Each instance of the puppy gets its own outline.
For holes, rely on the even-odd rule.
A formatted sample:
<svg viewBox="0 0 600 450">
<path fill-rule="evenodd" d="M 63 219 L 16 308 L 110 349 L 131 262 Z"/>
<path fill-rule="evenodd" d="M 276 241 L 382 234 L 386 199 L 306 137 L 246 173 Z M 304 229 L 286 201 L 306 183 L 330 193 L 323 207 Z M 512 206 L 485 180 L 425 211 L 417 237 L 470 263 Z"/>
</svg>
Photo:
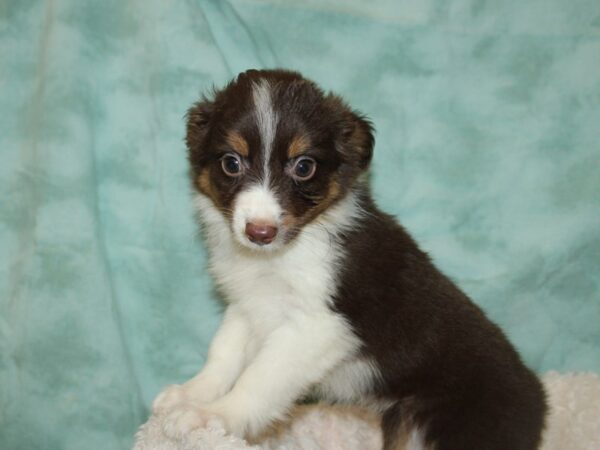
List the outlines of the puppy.
<svg viewBox="0 0 600 450">
<path fill-rule="evenodd" d="M 385 449 L 488 450 L 533 450 L 539 447 L 546 409 L 545 395 L 538 379 L 524 364 L 505 336 L 461 290 L 434 266 L 427 255 L 392 217 L 381 212 L 372 201 L 364 175 L 372 156 L 374 141 L 372 125 L 336 96 L 325 92 L 297 73 L 280 70 L 250 71 L 241 74 L 223 89 L 195 104 L 189 111 L 186 137 L 197 204 L 209 249 L 211 274 L 228 304 L 222 324 L 213 341 L 203 370 L 186 384 L 168 387 L 155 401 L 153 410 L 167 414 L 166 432 L 176 436 L 202 426 L 213 416 L 220 418 L 232 433 L 251 437 L 285 416 L 295 401 L 311 392 L 326 401 L 360 403 L 380 410 Z"/>
</svg>

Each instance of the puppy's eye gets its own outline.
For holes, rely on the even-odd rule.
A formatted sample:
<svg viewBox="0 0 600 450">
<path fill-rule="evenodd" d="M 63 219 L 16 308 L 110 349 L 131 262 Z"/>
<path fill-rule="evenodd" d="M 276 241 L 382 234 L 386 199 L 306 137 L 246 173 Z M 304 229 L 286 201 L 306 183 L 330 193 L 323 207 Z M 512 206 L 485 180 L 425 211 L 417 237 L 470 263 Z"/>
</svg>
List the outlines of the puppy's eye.
<svg viewBox="0 0 600 450">
<path fill-rule="evenodd" d="M 308 180 L 313 177 L 316 171 L 317 163 L 313 158 L 307 157 L 299 157 L 294 163 L 291 170 L 291 174 L 293 178 L 297 180 L 304 181 Z"/>
<path fill-rule="evenodd" d="M 243 165 L 241 159 L 237 154 L 233 153 L 229 153 L 221 158 L 221 165 L 223 172 L 227 175 L 231 177 L 236 177 L 240 176 L 243 172 Z"/>
</svg>

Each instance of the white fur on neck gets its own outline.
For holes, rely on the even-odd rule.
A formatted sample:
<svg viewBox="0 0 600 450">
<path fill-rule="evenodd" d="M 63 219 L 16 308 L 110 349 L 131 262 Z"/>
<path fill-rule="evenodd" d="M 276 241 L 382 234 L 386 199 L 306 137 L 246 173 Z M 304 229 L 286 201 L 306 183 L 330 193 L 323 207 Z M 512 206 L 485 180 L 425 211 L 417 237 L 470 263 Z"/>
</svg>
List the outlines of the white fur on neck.
<svg viewBox="0 0 600 450">
<path fill-rule="evenodd" d="M 303 228 L 296 238 L 276 251 L 272 252 L 255 251 L 239 244 L 234 237 L 235 232 L 225 217 L 214 205 L 210 199 L 202 194 L 196 194 L 195 205 L 204 227 L 206 241 L 209 251 L 209 268 L 217 284 L 225 289 L 224 293 L 228 295 L 228 285 L 238 284 L 244 279 L 243 274 L 249 272 L 261 277 L 260 272 L 270 273 L 274 270 L 283 280 L 291 277 L 299 278 L 307 272 L 318 272 L 308 279 L 322 278 L 321 286 L 328 295 L 332 294 L 336 283 L 333 277 L 336 271 L 336 266 L 343 255 L 343 251 L 332 238 L 355 225 L 363 213 L 355 196 L 352 192 Z M 229 302 L 236 302 L 238 298 L 247 296 L 245 289 L 237 294 L 234 292 L 225 299 Z M 257 284 L 251 280 L 252 285 Z"/>
</svg>

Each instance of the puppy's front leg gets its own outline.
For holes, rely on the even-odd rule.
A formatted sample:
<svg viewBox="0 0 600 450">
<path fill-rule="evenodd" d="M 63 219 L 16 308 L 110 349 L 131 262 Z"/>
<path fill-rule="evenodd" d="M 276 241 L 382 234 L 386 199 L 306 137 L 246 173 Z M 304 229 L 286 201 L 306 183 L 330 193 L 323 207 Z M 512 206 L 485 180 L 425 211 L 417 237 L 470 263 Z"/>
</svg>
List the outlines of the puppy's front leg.
<svg viewBox="0 0 600 450">
<path fill-rule="evenodd" d="M 350 332 L 342 319 L 332 314 L 323 313 L 319 315 L 301 315 L 293 317 L 270 334 L 252 362 L 247 366 L 230 392 L 203 408 L 206 413 L 221 417 L 230 431 L 240 436 L 257 434 L 274 420 L 281 419 L 296 400 L 313 384 L 319 381 L 334 367 L 356 350 L 357 346 L 356 338 Z"/>
<path fill-rule="evenodd" d="M 207 403 L 219 398 L 229 391 L 237 379 L 247 358 L 246 351 L 249 335 L 249 326 L 246 319 L 238 310 L 234 304 L 226 309 L 223 321 L 211 344 L 207 360 L 201 372 L 193 378 L 182 385 L 172 385 L 166 388 L 154 401 L 153 408 L 155 412 L 168 410 L 183 402 Z"/>
</svg>

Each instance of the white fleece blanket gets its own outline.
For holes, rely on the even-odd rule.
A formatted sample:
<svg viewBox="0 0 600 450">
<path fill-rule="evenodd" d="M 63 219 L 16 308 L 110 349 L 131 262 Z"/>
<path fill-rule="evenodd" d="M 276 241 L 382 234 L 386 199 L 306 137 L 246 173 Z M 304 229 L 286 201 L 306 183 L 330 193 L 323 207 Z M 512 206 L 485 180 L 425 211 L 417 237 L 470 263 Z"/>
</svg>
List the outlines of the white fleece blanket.
<svg viewBox="0 0 600 450">
<path fill-rule="evenodd" d="M 139 430 L 134 450 L 238 450 L 242 449 L 265 450 L 292 450 L 296 449 L 311 450 L 360 450 L 381 448 L 381 435 L 376 418 L 364 411 L 353 408 L 332 407 L 320 404 L 297 407 L 292 413 L 289 421 L 254 445 L 227 434 L 218 422 L 210 423 L 207 428 L 195 430 L 180 441 L 173 441 L 162 433 L 162 416 L 153 415 Z M 542 450 L 600 450 L 600 376 L 591 373 L 579 374 L 562 374 L 551 372 L 542 377 L 550 400 L 550 409 Z"/>
</svg>

